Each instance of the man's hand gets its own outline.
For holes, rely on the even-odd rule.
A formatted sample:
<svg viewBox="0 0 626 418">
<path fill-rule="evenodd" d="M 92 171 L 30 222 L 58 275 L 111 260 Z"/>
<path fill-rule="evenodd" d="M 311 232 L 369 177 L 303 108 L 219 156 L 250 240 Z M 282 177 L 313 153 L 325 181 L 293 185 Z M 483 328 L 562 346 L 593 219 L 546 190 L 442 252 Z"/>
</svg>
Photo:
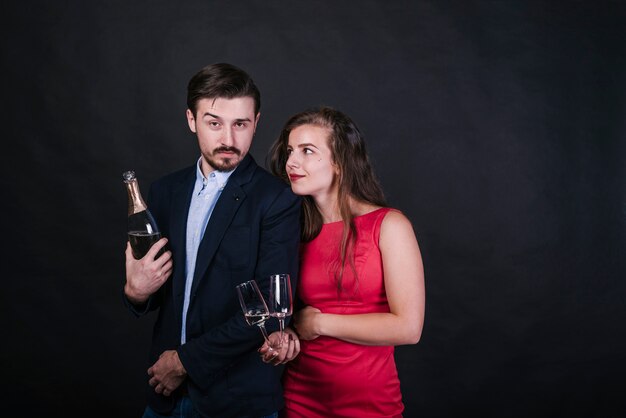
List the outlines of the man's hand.
<svg viewBox="0 0 626 418">
<path fill-rule="evenodd" d="M 280 344 L 280 332 L 278 331 L 270 334 L 269 338 L 272 348 L 270 348 L 266 341 L 258 351 L 261 355 L 263 362 L 275 365 L 284 364 L 294 359 L 300 353 L 300 342 L 295 332 L 291 328 L 287 327 L 284 331 L 282 347 L 278 347 Z"/>
<path fill-rule="evenodd" d="M 154 388 L 156 393 L 162 394 L 165 396 L 170 396 L 173 391 L 180 386 L 186 377 L 187 373 L 179 358 L 177 351 L 173 350 L 169 350 L 162 353 L 157 362 L 148 369 L 148 375 L 150 376 L 149 383 Z"/>
<path fill-rule="evenodd" d="M 171 274 L 173 266 L 171 251 L 165 251 L 156 261 L 154 258 L 159 251 L 167 244 L 167 238 L 162 238 L 154 244 L 142 259 L 138 260 L 134 259 L 129 241 L 127 244 L 125 255 L 126 259 L 126 283 L 124 289 L 125 294 L 132 303 L 137 304 L 142 304 L 165 283 Z"/>
</svg>

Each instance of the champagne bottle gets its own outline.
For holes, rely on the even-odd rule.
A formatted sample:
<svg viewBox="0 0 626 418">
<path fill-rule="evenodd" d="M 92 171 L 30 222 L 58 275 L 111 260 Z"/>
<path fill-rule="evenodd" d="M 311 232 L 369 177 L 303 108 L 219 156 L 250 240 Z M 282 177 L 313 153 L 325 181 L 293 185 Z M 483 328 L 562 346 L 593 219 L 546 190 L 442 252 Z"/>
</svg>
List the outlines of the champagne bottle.
<svg viewBox="0 0 626 418">
<path fill-rule="evenodd" d="M 161 238 L 161 235 L 157 225 L 145 202 L 142 197 L 137 179 L 134 171 L 124 171 L 123 177 L 128 193 L 128 220 L 127 227 L 128 235 L 134 259 L 139 259 L 143 258 L 153 244 Z M 164 250 L 160 250 L 155 259 L 162 254 Z"/>
</svg>

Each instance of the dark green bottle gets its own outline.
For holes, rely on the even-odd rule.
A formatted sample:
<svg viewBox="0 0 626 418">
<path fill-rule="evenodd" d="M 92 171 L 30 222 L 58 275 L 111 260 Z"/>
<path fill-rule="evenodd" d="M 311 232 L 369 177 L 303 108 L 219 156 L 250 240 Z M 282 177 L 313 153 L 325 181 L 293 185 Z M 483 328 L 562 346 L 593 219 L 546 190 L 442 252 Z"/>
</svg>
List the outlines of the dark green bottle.
<svg viewBox="0 0 626 418">
<path fill-rule="evenodd" d="M 124 171 L 123 177 L 128 193 L 128 222 L 127 224 L 128 236 L 133 254 L 135 259 L 140 259 L 144 257 L 152 245 L 161 238 L 160 231 L 141 194 L 137 178 L 134 171 Z M 154 257 L 157 258 L 162 254 L 163 249 Z"/>
</svg>

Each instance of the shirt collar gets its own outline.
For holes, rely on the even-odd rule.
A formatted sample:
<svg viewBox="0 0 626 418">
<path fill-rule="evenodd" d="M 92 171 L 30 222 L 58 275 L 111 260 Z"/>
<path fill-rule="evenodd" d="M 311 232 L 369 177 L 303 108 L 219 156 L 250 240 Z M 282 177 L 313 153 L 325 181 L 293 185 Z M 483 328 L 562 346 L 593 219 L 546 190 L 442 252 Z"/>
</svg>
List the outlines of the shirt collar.
<svg viewBox="0 0 626 418">
<path fill-rule="evenodd" d="M 214 178 L 218 185 L 220 185 L 220 189 L 225 186 L 230 176 L 234 171 L 235 169 L 226 172 L 215 170 L 210 173 L 210 176 Z M 196 180 L 206 186 L 209 180 L 204 175 L 201 169 L 201 165 L 202 157 L 199 157 L 196 166 Z"/>
</svg>

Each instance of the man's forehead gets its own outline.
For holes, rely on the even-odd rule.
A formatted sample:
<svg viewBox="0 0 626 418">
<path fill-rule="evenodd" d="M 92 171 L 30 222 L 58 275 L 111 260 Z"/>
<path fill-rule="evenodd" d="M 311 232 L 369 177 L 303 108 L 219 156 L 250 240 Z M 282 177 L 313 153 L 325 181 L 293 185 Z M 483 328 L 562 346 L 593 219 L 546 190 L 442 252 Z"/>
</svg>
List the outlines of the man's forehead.
<svg viewBox="0 0 626 418">
<path fill-rule="evenodd" d="M 254 106 L 254 98 L 247 96 L 241 97 L 231 97 L 233 98 L 223 97 L 203 98 L 198 102 L 207 104 L 211 108 L 215 108 L 234 105 L 244 106 L 246 105 L 250 105 Z"/>
<path fill-rule="evenodd" d="M 254 100 L 249 97 L 244 97 L 228 98 L 218 97 L 216 98 L 207 98 L 201 99 L 198 103 L 198 109 L 202 115 L 209 114 L 213 116 L 218 116 L 244 118 L 254 118 Z"/>
</svg>

